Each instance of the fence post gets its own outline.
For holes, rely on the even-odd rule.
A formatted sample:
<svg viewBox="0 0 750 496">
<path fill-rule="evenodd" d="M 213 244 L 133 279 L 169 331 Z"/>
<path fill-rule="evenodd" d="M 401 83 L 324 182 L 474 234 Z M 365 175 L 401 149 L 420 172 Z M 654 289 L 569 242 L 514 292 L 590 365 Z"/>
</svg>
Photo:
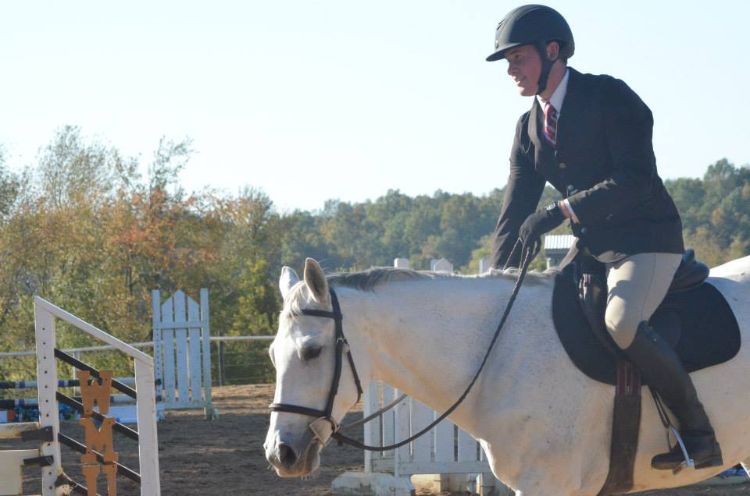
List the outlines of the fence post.
<svg viewBox="0 0 750 496">
<path fill-rule="evenodd" d="M 158 445 L 157 440 L 157 419 L 156 398 L 154 384 L 154 370 L 153 365 L 135 359 L 135 373 L 136 389 L 139 399 L 136 405 L 139 439 L 143 439 L 142 444 L 139 448 L 139 460 L 142 490 L 144 494 L 158 494 L 160 490 Z"/>
<path fill-rule="evenodd" d="M 204 409 L 204 413 L 207 418 L 216 418 L 216 413 L 213 408 L 212 401 L 212 378 L 211 361 L 210 338 L 211 334 L 210 329 L 210 320 L 208 298 L 208 291 L 205 287 L 200 290 L 200 316 L 204 324 L 200 331 L 200 340 L 202 344 L 203 386 L 204 401 L 207 405 Z"/>
<path fill-rule="evenodd" d="M 162 401 L 167 401 L 165 394 L 165 388 L 163 346 L 162 332 L 161 328 L 158 324 L 161 319 L 161 306 L 160 291 L 157 289 L 151 291 L 152 297 L 152 332 L 153 350 L 154 372 L 156 387 L 160 394 Z"/>
<path fill-rule="evenodd" d="M 48 311 L 40 306 L 34 304 L 36 352 L 37 356 L 37 381 L 39 417 L 40 428 L 52 427 L 53 435 L 53 441 L 43 443 L 40 452 L 40 456 L 51 456 L 54 464 L 42 468 L 42 495 L 55 495 L 55 483 L 62 470 L 61 452 L 58 437 L 60 430 L 58 406 L 56 395 L 58 378 L 57 373 L 57 362 L 55 357 L 56 337 L 55 317 Z"/>
<path fill-rule="evenodd" d="M 224 344 L 222 340 L 217 343 L 217 356 L 218 364 L 217 368 L 218 376 L 218 385 L 223 387 L 224 383 Z"/>
</svg>

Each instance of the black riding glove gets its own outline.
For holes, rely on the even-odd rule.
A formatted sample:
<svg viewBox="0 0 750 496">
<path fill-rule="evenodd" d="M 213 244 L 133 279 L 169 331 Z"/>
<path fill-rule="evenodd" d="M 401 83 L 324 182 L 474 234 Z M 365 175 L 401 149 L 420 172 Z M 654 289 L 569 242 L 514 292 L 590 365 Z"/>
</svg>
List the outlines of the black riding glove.
<svg viewBox="0 0 750 496">
<path fill-rule="evenodd" d="M 559 206 L 556 203 L 549 206 L 544 210 L 538 211 L 528 216 L 519 229 L 519 239 L 524 247 L 532 247 L 540 243 L 542 235 L 554 229 L 563 223 L 565 218 Z"/>
</svg>

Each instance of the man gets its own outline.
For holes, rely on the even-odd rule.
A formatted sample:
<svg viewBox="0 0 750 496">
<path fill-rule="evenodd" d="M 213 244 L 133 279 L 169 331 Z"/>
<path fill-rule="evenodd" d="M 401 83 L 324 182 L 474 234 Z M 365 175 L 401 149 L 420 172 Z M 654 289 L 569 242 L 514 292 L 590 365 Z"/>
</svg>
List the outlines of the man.
<svg viewBox="0 0 750 496">
<path fill-rule="evenodd" d="M 668 343 L 647 322 L 665 296 L 684 252 L 680 215 L 657 173 L 652 143 L 652 112 L 624 82 L 605 75 L 582 74 L 566 66 L 575 49 L 572 32 L 564 18 L 557 11 L 543 5 L 525 5 L 510 12 L 497 26 L 495 51 L 487 61 L 507 60 L 509 74 L 523 96 L 534 96 L 531 110 L 519 118 L 510 158 L 510 173 L 496 230 L 494 266 L 518 265 L 518 258 L 511 251 L 518 238 L 525 247 L 539 242 L 541 236 L 568 220 L 581 248 L 606 266 L 609 291 L 605 322 L 614 341 L 639 368 L 680 422 L 680 434 L 697 468 L 723 465 L 721 452 L 712 427 L 687 372 Z M 655 469 L 673 470 L 685 461 L 679 446 L 654 457 L 651 464 Z M 561 193 L 564 199 L 538 212 L 534 212 L 547 181 Z"/>
</svg>

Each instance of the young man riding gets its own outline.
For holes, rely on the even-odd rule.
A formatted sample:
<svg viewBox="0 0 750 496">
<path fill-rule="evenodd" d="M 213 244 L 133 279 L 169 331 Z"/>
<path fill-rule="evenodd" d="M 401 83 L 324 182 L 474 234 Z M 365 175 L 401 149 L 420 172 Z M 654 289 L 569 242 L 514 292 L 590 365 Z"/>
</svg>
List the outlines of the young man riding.
<svg viewBox="0 0 750 496">
<path fill-rule="evenodd" d="M 510 161 L 510 173 L 496 230 L 494 267 L 519 264 L 511 250 L 518 238 L 527 247 L 568 219 L 581 249 L 606 265 L 608 293 L 605 323 L 613 340 L 637 366 L 679 420 L 681 436 L 697 469 L 722 465 L 721 451 L 712 427 L 689 376 L 672 347 L 647 322 L 668 291 L 684 250 L 680 215 L 657 173 L 652 143 L 652 112 L 624 82 L 606 75 L 581 74 L 566 65 L 575 48 L 572 32 L 561 14 L 543 5 L 525 5 L 510 12 L 498 25 L 494 52 L 487 61 L 507 60 L 509 74 L 523 96 L 534 96 L 532 108 L 518 120 Z M 685 461 L 681 449 L 676 445 L 670 452 L 653 457 L 653 468 L 674 470 Z M 546 182 L 550 182 L 565 198 L 543 210 L 534 213 Z"/>
</svg>

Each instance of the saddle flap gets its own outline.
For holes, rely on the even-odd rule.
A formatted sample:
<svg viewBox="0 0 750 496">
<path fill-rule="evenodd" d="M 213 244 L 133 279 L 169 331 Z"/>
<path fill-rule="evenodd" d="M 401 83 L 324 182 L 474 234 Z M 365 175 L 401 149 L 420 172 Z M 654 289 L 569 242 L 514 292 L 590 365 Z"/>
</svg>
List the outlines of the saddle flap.
<svg viewBox="0 0 750 496">
<path fill-rule="evenodd" d="M 731 309 L 722 294 L 711 283 L 703 283 L 696 287 L 668 294 L 650 320 L 651 324 L 675 349 L 686 368 L 690 372 L 725 362 L 735 356 L 740 349 L 741 341 L 739 326 Z M 606 340 L 594 333 L 580 302 L 576 266 L 572 264 L 564 268 L 556 277 L 552 300 L 553 321 L 560 341 L 571 360 L 583 373 L 594 380 L 612 385 L 616 385 L 616 355 L 611 346 L 605 345 Z M 600 319 L 604 310 L 595 310 Z M 598 298 L 591 298 L 595 301 L 602 301 Z"/>
</svg>

